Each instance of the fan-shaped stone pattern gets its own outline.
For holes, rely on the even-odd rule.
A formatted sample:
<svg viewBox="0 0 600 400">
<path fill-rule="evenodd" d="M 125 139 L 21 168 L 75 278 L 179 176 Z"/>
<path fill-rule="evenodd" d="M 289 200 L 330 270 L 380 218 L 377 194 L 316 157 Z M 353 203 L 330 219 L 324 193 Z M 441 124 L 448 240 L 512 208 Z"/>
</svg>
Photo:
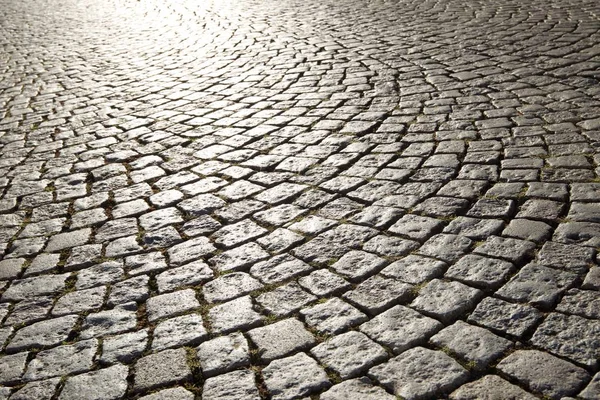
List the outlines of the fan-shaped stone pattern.
<svg viewBox="0 0 600 400">
<path fill-rule="evenodd" d="M 537 3 L 522 1 L 359 0 L 258 2 L 253 0 L 161 1 L 0 1 L 0 213 L 0 362 L 4 365 L 0 398 L 70 398 L 85 390 L 104 398 L 244 398 L 343 397 L 466 398 L 547 396 L 597 398 L 597 351 L 600 229 L 599 184 L 600 103 L 599 8 L 594 0 Z M 528 366 L 534 359 L 547 366 L 544 377 Z"/>
</svg>

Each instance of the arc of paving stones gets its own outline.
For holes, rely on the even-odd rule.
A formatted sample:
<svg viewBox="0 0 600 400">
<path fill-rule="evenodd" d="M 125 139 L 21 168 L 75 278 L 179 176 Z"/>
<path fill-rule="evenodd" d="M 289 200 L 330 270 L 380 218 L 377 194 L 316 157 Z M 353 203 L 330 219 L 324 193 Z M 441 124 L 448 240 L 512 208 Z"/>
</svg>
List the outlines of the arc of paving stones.
<svg viewBox="0 0 600 400">
<path fill-rule="evenodd" d="M 3 1 L 0 115 L 0 398 L 291 399 L 318 395 L 321 399 L 451 398 L 598 398 L 598 287 L 598 146 L 599 112 L 598 5 L 591 1 L 536 5 L 528 2 L 386 1 L 298 2 L 212 1 L 197 3 L 116 0 L 102 3 Z"/>
</svg>

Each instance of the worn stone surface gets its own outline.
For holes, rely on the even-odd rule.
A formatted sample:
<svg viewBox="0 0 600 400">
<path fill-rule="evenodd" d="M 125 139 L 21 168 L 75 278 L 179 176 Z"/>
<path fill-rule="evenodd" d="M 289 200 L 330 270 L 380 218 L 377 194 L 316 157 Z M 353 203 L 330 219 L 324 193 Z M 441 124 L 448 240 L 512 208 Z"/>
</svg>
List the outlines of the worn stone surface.
<svg viewBox="0 0 600 400">
<path fill-rule="evenodd" d="M 207 379 L 203 387 L 202 398 L 209 400 L 258 400 L 261 398 L 256 385 L 254 373 L 249 370 L 240 370 L 231 372 Z"/>
<path fill-rule="evenodd" d="M 359 332 L 351 331 L 333 338 L 313 348 L 311 352 L 319 361 L 336 372 L 344 379 L 357 376 L 373 365 L 387 359 L 388 355 L 386 351 L 382 347 L 371 340 L 365 335 Z"/>
<path fill-rule="evenodd" d="M 186 360 L 186 352 L 184 348 L 179 349 L 165 350 L 161 352 L 149 355 L 142 358 L 136 362 L 134 370 L 134 389 L 138 391 L 151 389 L 157 387 L 189 379 L 191 376 L 191 372 Z"/>
<path fill-rule="evenodd" d="M 431 336 L 444 327 L 441 323 L 431 318 L 425 316 L 409 308 L 402 306 L 395 306 L 361 325 L 360 330 L 374 340 L 382 344 L 391 348 L 393 352 L 400 353 L 414 346 L 424 342 Z"/>
<path fill-rule="evenodd" d="M 273 361 L 266 367 L 262 371 L 266 386 L 272 395 L 274 399 L 291 399 L 309 395 L 327 388 L 331 385 L 324 370 L 318 366 L 317 362 L 304 353 L 300 352 L 292 356 Z"/>
<path fill-rule="evenodd" d="M 374 386 L 368 378 L 365 377 L 359 378 L 348 380 L 333 386 L 319 397 L 322 400 L 343 400 L 359 395 L 361 399 L 368 400 L 395 400 L 396 397 L 386 392 L 380 387 Z"/>
<path fill-rule="evenodd" d="M 25 373 L 22 378 L 27 381 L 38 380 L 58 376 L 87 372 L 92 368 L 93 358 L 97 351 L 98 343 L 95 338 L 90 340 L 80 341 L 71 345 L 64 345 L 39 352 L 33 360 L 28 365 Z"/>
<path fill-rule="evenodd" d="M 395 394 L 407 399 L 418 399 L 430 397 L 436 393 L 450 391 L 468 379 L 468 372 L 459 364 L 444 353 L 427 349 L 420 347 L 416 347 L 407 351 L 383 364 L 369 369 L 369 375 L 376 379 Z"/>
<path fill-rule="evenodd" d="M 129 372 L 127 367 L 123 365 L 116 365 L 111 367 L 68 378 L 60 395 L 59 399 L 78 399 L 82 398 L 98 400 L 105 399 L 119 399 L 125 394 L 128 385 L 127 378 Z"/>
<path fill-rule="evenodd" d="M 246 366 L 250 364 L 250 358 L 248 342 L 241 333 L 235 333 L 225 336 L 221 336 L 211 340 L 201 343 L 197 350 L 197 354 L 203 374 L 208 377 L 234 369 Z"/>
<path fill-rule="evenodd" d="M 446 282 L 438 279 L 434 279 L 418 292 L 420 293 L 410 305 L 419 311 L 447 323 L 457 319 L 460 316 L 474 307 L 476 303 L 483 295 L 481 291 L 457 282 Z"/>
<path fill-rule="evenodd" d="M 442 351 L 475 371 L 464 390 L 448 385 L 416 398 L 489 397 L 505 389 L 508 396 L 527 398 L 516 387 L 540 397 L 544 395 L 495 368 L 501 348 L 534 349 L 597 373 L 598 294 L 600 290 L 600 169 L 599 12 L 595 0 L 507 1 L 307 1 L 303 2 L 108 0 L 99 5 L 90 0 L 1 1 L 0 127 L 0 359 L 30 351 L 23 375 L 9 385 L 67 376 L 38 398 L 60 398 L 62 388 L 80 376 L 121 364 L 129 368 L 127 398 L 249 397 L 276 398 L 326 397 L 324 384 L 297 391 L 283 385 L 276 395 L 264 381 L 265 367 L 301 352 L 318 364 L 310 378 L 326 370 L 335 386 L 329 397 L 392 396 L 393 389 L 367 377 L 366 368 L 349 378 L 314 357 L 310 350 L 356 331 L 398 356 L 421 346 Z M 135 363 L 155 352 L 184 349 L 195 382 L 180 380 L 135 392 Z M 284 321 L 299 321 L 292 333 L 309 332 L 316 341 L 262 360 L 260 350 L 284 348 L 293 335 Z M 192 349 L 211 342 L 216 365 L 198 368 Z M 74 347 L 97 338 L 100 346 L 89 359 Z M 276 326 L 259 348 L 249 333 Z M 588 383 L 585 377 L 577 391 L 564 396 L 577 397 Z M 0 397 L 16 396 L 3 385 Z M 487 355 L 476 343 L 488 343 Z M 594 398 L 593 383 L 585 396 Z M 73 358 L 73 370 L 62 361 Z"/>
<path fill-rule="evenodd" d="M 494 334 L 485 329 L 470 325 L 462 321 L 457 322 L 441 331 L 432 337 L 430 341 L 436 345 L 448 349 L 465 361 L 475 363 L 475 368 L 481 370 L 485 369 L 487 365 L 499 358 L 512 344 L 509 340 L 505 339 Z"/>
<path fill-rule="evenodd" d="M 553 399 L 559 399 L 563 397 L 576 394 L 589 378 L 588 373 L 583 369 L 549 354 L 535 350 L 519 350 L 506 358 L 499 363 L 497 367 L 500 371 L 521 383 L 535 392 L 545 395 Z"/>
<path fill-rule="evenodd" d="M 449 398 L 452 400 L 492 400 L 501 398 L 515 400 L 519 399 L 528 400 L 533 400 L 537 398 L 533 395 L 495 375 L 488 375 L 476 381 L 465 384 L 450 394 Z"/>
<path fill-rule="evenodd" d="M 315 338 L 306 330 L 301 322 L 295 319 L 287 319 L 262 327 L 253 329 L 248 332 L 249 339 L 256 345 L 260 359 L 268 362 L 283 357 L 299 350 L 304 350 L 315 343 Z"/>
<path fill-rule="evenodd" d="M 161 321 L 155 328 L 153 333 L 154 335 L 152 345 L 153 350 L 161 350 L 167 348 L 185 346 L 198 344 L 208 336 L 207 332 L 203 324 L 201 316 L 197 314 L 190 314 L 176 317 Z"/>
</svg>

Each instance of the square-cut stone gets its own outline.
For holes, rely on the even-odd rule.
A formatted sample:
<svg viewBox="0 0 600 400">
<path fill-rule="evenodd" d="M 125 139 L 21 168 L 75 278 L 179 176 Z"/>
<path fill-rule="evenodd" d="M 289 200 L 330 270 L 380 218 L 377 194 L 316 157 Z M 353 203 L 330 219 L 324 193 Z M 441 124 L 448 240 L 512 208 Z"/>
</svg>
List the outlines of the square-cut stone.
<svg viewBox="0 0 600 400">
<path fill-rule="evenodd" d="M 556 308 L 557 311 L 567 314 L 573 314 L 582 316 L 591 319 L 600 319 L 600 292 L 591 290 L 586 290 L 570 289 L 564 296 Z"/>
<path fill-rule="evenodd" d="M 273 361 L 266 367 L 262 371 L 266 386 L 272 396 L 273 400 L 282 400 L 286 399 L 299 398 L 313 394 L 327 388 L 331 385 L 324 370 L 318 365 L 316 361 L 305 354 L 301 352 L 289 357 Z"/>
<path fill-rule="evenodd" d="M 342 297 L 363 310 L 370 315 L 375 315 L 399 303 L 405 302 L 412 294 L 413 286 L 397 279 L 387 278 L 380 275 L 376 275 L 359 284 L 354 290 L 345 293 Z"/>
<path fill-rule="evenodd" d="M 532 400 L 538 399 L 533 395 L 495 375 L 488 375 L 476 381 L 465 384 L 450 394 L 449 398 L 452 400 L 484 400 L 507 399 Z"/>
<path fill-rule="evenodd" d="M 334 337 L 315 347 L 311 350 L 311 354 L 324 364 L 339 374 L 343 380 L 345 379 L 357 376 L 375 364 L 387 359 L 388 355 L 384 348 L 371 340 L 361 332 L 351 331 L 344 334 Z"/>
<path fill-rule="evenodd" d="M 262 294 L 255 300 L 270 313 L 277 316 L 287 316 L 317 299 L 317 297 L 305 291 L 296 283 L 294 282 L 278 287 L 272 291 Z"/>
<path fill-rule="evenodd" d="M 7 351 L 11 352 L 15 352 L 36 347 L 42 347 L 53 346 L 59 344 L 66 339 L 75 325 L 78 319 L 78 315 L 67 315 L 67 316 L 51 319 L 44 320 L 22 328 L 18 331 L 6 347 Z"/>
<path fill-rule="evenodd" d="M 502 334 L 508 334 L 515 337 L 520 338 L 533 326 L 542 318 L 542 314 L 536 309 L 526 305 L 514 304 L 498 299 L 491 297 L 487 297 L 480 302 L 468 318 L 468 321 L 481 325 Z"/>
<path fill-rule="evenodd" d="M 466 237 L 462 236 L 447 234 L 439 234 L 430 238 L 418 251 L 419 254 L 439 259 L 446 262 L 451 262 L 455 261 L 465 254 L 473 242 Z"/>
<path fill-rule="evenodd" d="M 465 285 L 458 282 L 444 281 L 435 278 L 419 291 L 419 294 L 411 304 L 414 308 L 423 313 L 438 319 L 446 323 L 449 323 L 475 307 L 477 300 L 483 297 L 483 293 L 479 290 Z"/>
<path fill-rule="evenodd" d="M 474 253 L 505 259 L 506 260 L 515 263 L 519 262 L 530 254 L 536 246 L 533 242 L 522 240 L 508 238 L 504 238 L 499 236 L 489 236 L 482 245 L 474 249 Z"/>
<path fill-rule="evenodd" d="M 347 290 L 351 285 L 345 279 L 326 269 L 320 269 L 313 272 L 308 276 L 300 278 L 298 282 L 301 286 L 317 296 L 327 296 Z"/>
<path fill-rule="evenodd" d="M 207 400 L 260 400 L 261 398 L 256 383 L 254 373 L 250 370 L 238 370 L 207 379 L 204 384 L 202 395 L 202 399 Z"/>
<path fill-rule="evenodd" d="M 152 350 L 162 350 L 167 348 L 198 344 L 203 340 L 209 336 L 204 326 L 201 316 L 197 314 L 189 314 L 161 321 L 154 330 L 154 337 L 152 343 Z"/>
<path fill-rule="evenodd" d="M 380 387 L 374 385 L 371 380 L 366 377 L 362 377 L 341 382 L 320 395 L 320 400 L 344 400 L 358 398 L 361 400 L 397 400 L 397 397 L 390 394 Z"/>
<path fill-rule="evenodd" d="M 447 348 L 464 360 L 468 362 L 474 362 L 476 369 L 483 370 L 492 362 L 499 358 L 506 350 L 512 346 L 512 342 L 496 335 L 483 328 L 470 325 L 462 321 L 457 322 L 439 332 L 430 339 L 432 343 L 438 346 Z"/>
<path fill-rule="evenodd" d="M 178 348 L 180 349 L 165 350 L 161 352 L 146 356 L 137 361 L 134 369 L 135 373 L 134 378 L 134 390 L 139 391 L 148 390 L 180 381 L 191 379 L 191 371 L 187 363 L 187 357 L 185 348 Z"/>
<path fill-rule="evenodd" d="M 392 349 L 393 352 L 397 354 L 426 341 L 434 334 L 438 331 L 443 328 L 442 324 L 434 319 L 425 316 L 409 308 L 398 305 L 380 314 L 371 320 L 366 322 L 359 327 L 360 331 L 366 334 L 372 339 Z"/>
<path fill-rule="evenodd" d="M 75 374 L 89 371 L 92 367 L 93 363 L 93 358 L 97 351 L 98 347 L 98 341 L 94 339 L 77 342 L 71 345 L 64 345 L 39 352 L 33 360 L 29 363 L 26 371 L 23 377 L 24 381 L 30 381 L 71 374 Z"/>
<path fill-rule="evenodd" d="M 132 332 L 110 337 L 103 338 L 102 354 L 99 359 L 104 363 L 113 364 L 120 362 L 123 363 L 128 363 L 139 356 L 145 351 L 148 340 L 148 331 L 145 329 L 134 332 Z"/>
<path fill-rule="evenodd" d="M 124 396 L 128 386 L 127 378 L 129 371 L 128 367 L 123 365 L 115 365 L 110 367 L 75 376 L 68 378 L 60 395 L 60 399 L 69 400 L 77 400 L 83 398 L 93 400 L 117 400 Z"/>
<path fill-rule="evenodd" d="M 463 367 L 450 357 L 442 352 L 419 347 L 408 350 L 383 364 L 371 368 L 368 374 L 395 394 L 407 400 L 416 400 L 433 397 L 442 393 L 455 389 L 468 379 L 468 373 Z"/>
<path fill-rule="evenodd" d="M 198 358 L 204 376 L 209 377 L 232 370 L 237 368 L 246 366 L 250 364 L 249 346 L 245 337 L 240 333 L 235 333 L 225 336 L 221 336 L 211 340 L 204 342 L 198 346 L 197 351 Z"/>
<path fill-rule="evenodd" d="M 279 283 L 309 271 L 313 268 L 306 263 L 288 254 L 283 254 L 255 264 L 250 269 L 250 274 L 257 278 L 262 282 L 266 284 L 270 284 Z"/>
<path fill-rule="evenodd" d="M 596 368 L 600 357 L 600 321 L 589 319 L 574 315 L 569 316 L 558 313 L 551 313 L 537 329 L 530 341 L 536 346 L 562 357 L 567 358 L 579 364 L 587 366 L 591 368 Z"/>
<path fill-rule="evenodd" d="M 251 277 L 249 274 L 241 272 L 236 272 L 224 275 L 203 285 L 202 291 L 205 299 L 210 303 L 227 301 L 234 298 L 242 296 L 263 287 L 263 285 L 257 280 Z"/>
<path fill-rule="evenodd" d="M 248 296 L 245 296 L 213 307 L 209 312 L 209 318 L 213 331 L 220 333 L 226 333 L 241 329 L 248 329 L 257 326 L 262 320 L 261 315 L 253 309 L 252 299 Z"/>
<path fill-rule="evenodd" d="M 353 281 L 357 281 L 365 277 L 375 273 L 385 264 L 385 260 L 373 254 L 362 251 L 357 251 L 353 250 L 346 254 L 331 266 L 333 269 L 341 275 Z"/>
<path fill-rule="evenodd" d="M 200 307 L 200 304 L 196 298 L 196 293 L 191 289 L 186 289 L 149 298 L 146 303 L 147 307 L 149 321 L 154 321 L 162 318 L 179 314 Z"/>
<path fill-rule="evenodd" d="M 332 333 L 337 333 L 366 321 L 367 316 L 352 306 L 337 298 L 332 298 L 323 303 L 317 304 L 311 307 L 300 310 L 300 314 L 304 316 L 305 322 L 310 326 L 321 332 Z"/>
<path fill-rule="evenodd" d="M 442 276 L 447 267 L 447 263 L 435 259 L 418 255 L 409 255 L 389 265 L 381 271 L 381 275 L 409 283 L 414 284 L 420 284 L 431 279 Z"/>
<path fill-rule="evenodd" d="M 443 223 L 440 219 L 419 216 L 411 214 L 406 214 L 387 230 L 391 232 L 412 239 L 421 241 L 425 240 L 435 233 L 440 230 Z"/>
<path fill-rule="evenodd" d="M 473 254 L 469 254 L 459 260 L 446 271 L 445 277 L 453 279 L 469 285 L 484 289 L 490 288 L 494 289 L 502 285 L 510 274 L 516 269 L 511 262 L 485 257 Z"/>
<path fill-rule="evenodd" d="M 496 293 L 499 297 L 509 300 L 523 303 L 527 302 L 535 306 L 545 307 L 549 307 L 556 301 L 557 297 L 571 286 L 577 277 L 575 274 L 546 267 L 535 264 L 528 264 L 519 271 L 509 282 L 499 289 Z"/>
<path fill-rule="evenodd" d="M 305 329 L 303 324 L 294 318 L 281 321 L 262 327 L 253 329 L 247 333 L 252 341 L 257 346 L 261 360 L 268 362 L 288 355 L 296 351 L 306 349 L 315 343 L 315 338 Z"/>
<path fill-rule="evenodd" d="M 499 363 L 497 367 L 498 370 L 524 385 L 531 390 L 547 396 L 553 399 L 560 399 L 567 396 L 575 395 L 584 384 L 590 378 L 588 373 L 583 369 L 547 353 L 535 350 L 518 350 L 510 355 Z"/>
</svg>

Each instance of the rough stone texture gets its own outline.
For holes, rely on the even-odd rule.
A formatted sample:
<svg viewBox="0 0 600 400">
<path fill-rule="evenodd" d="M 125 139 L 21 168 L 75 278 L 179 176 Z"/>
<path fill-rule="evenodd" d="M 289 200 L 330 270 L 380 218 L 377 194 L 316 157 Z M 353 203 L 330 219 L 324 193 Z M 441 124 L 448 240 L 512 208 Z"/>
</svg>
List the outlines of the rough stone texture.
<svg viewBox="0 0 600 400">
<path fill-rule="evenodd" d="M 387 352 L 382 347 L 371 340 L 365 335 L 358 332 L 352 331 L 347 333 L 337 336 L 313 348 L 311 352 L 322 364 L 326 365 L 340 375 L 342 379 L 346 379 L 357 376 L 373 365 L 388 358 Z"/>
<path fill-rule="evenodd" d="M 549 307 L 556 301 L 557 297 L 567 289 L 576 280 L 576 275 L 574 274 L 553 269 L 534 264 L 529 264 L 523 268 L 506 284 L 495 293 L 505 299 L 524 303 L 526 302 L 543 307 Z"/>
<path fill-rule="evenodd" d="M 464 257 L 459 260 L 447 270 L 444 276 L 461 282 L 471 286 L 475 286 L 481 289 L 493 288 L 497 288 L 503 284 L 510 273 L 514 271 L 515 267 L 509 262 L 492 258 L 483 257 L 478 255 L 471 254 Z"/>
<path fill-rule="evenodd" d="M 559 399 L 563 397 L 576 394 L 578 391 L 589 378 L 588 372 L 568 362 L 543 352 L 535 350 L 519 350 L 506 358 L 499 363 L 497 367 L 500 371 L 521 383 L 533 391 L 547 396 L 553 399 Z"/>
<path fill-rule="evenodd" d="M 184 348 L 179 349 L 167 350 L 146 356 L 136 362 L 134 370 L 134 389 L 137 391 L 147 390 L 161 386 L 189 379 L 192 375 L 186 360 L 186 352 Z"/>
<path fill-rule="evenodd" d="M 570 359 L 579 364 L 594 368 L 598 365 L 598 361 L 600 354 L 600 321 L 596 320 L 592 320 L 574 315 L 570 316 L 552 312 L 536 330 L 530 341 L 538 347 L 560 356 Z"/>
<path fill-rule="evenodd" d="M 437 279 L 435 279 L 430 282 L 421 290 L 416 298 L 411 304 L 415 309 L 427 315 L 432 316 L 446 323 L 449 323 L 474 307 L 478 299 L 484 295 L 481 291 L 457 282 L 447 282 Z"/>
<path fill-rule="evenodd" d="M 105 338 L 103 340 L 103 350 L 100 358 L 101 362 L 113 364 L 119 362 L 128 363 L 142 354 L 146 347 L 148 339 L 148 333 L 146 329 Z"/>
<path fill-rule="evenodd" d="M 253 308 L 252 300 L 248 295 L 229 302 L 213 307 L 209 312 L 208 316 L 213 330 L 220 333 L 226 333 L 240 329 L 248 329 L 256 326 L 261 322 L 262 318 Z"/>
<path fill-rule="evenodd" d="M 535 308 L 525 305 L 514 304 L 498 299 L 491 297 L 487 297 L 481 301 L 473 312 L 469 316 L 468 321 L 484 326 L 503 334 L 505 333 L 517 337 L 521 337 L 542 318 L 542 314 Z"/>
<path fill-rule="evenodd" d="M 215 377 L 207 379 L 204 385 L 202 395 L 203 399 L 224 400 L 260 400 L 259 392 L 256 386 L 254 373 L 249 370 L 235 371 Z"/>
<path fill-rule="evenodd" d="M 197 348 L 197 354 L 203 374 L 208 377 L 234 369 L 248 365 L 250 362 L 249 348 L 248 343 L 244 336 L 240 333 L 235 333 L 225 336 L 221 336 L 203 343 Z"/>
<path fill-rule="evenodd" d="M 346 329 L 357 325 L 367 320 L 367 316 L 349 304 L 337 298 L 333 298 L 322 303 L 300 310 L 300 314 L 304 316 L 305 323 L 321 332 L 332 334 L 340 332 Z"/>
<path fill-rule="evenodd" d="M 475 363 L 475 368 L 481 370 L 485 369 L 488 365 L 500 357 L 512 344 L 510 341 L 496 335 L 485 329 L 473 326 L 461 321 L 457 322 L 439 332 L 430 339 L 433 344 L 448 349 L 465 361 Z"/>
<path fill-rule="evenodd" d="M 327 388 L 331 385 L 324 370 L 319 367 L 316 361 L 308 356 L 304 353 L 300 352 L 293 356 L 273 361 L 266 367 L 262 371 L 266 387 L 272 395 L 274 399 L 291 399 L 309 395 Z"/>
<path fill-rule="evenodd" d="M 374 340 L 382 344 L 391 348 L 393 352 L 400 353 L 417 345 L 424 342 L 431 336 L 444 327 L 441 323 L 431 318 L 425 316 L 409 308 L 402 306 L 395 306 L 361 325 L 360 330 Z"/>
<path fill-rule="evenodd" d="M 196 298 L 196 293 L 191 289 L 187 289 L 149 298 L 146 303 L 150 322 L 164 317 L 176 315 L 196 308 L 200 306 L 200 304 Z"/>
<path fill-rule="evenodd" d="M 365 377 L 361 378 L 351 379 L 335 385 L 319 396 L 321 400 L 344 400 L 359 396 L 363 400 L 395 400 L 396 397 L 386 392 L 381 388 L 373 385 L 369 379 Z"/>
<path fill-rule="evenodd" d="M 174 388 L 166 389 L 138 398 L 141 400 L 194 400 L 194 394 L 187 390 L 182 387 L 178 387 Z"/>
<path fill-rule="evenodd" d="M 27 351 L 15 354 L 3 356 L 0 360 L 0 383 L 5 384 L 17 383 L 24 371 L 28 355 Z"/>
<path fill-rule="evenodd" d="M 47 400 L 51 399 L 60 381 L 60 378 L 54 378 L 40 381 L 36 381 L 28 383 L 20 389 L 13 393 L 10 398 L 13 400 L 28 400 L 32 399 Z"/>
<path fill-rule="evenodd" d="M 83 398 L 97 400 L 104 400 L 119 399 L 125 394 L 128 384 L 127 380 L 128 368 L 123 365 L 116 365 L 111 367 L 68 378 L 61 392 L 59 399 L 78 399 Z"/>
<path fill-rule="evenodd" d="M 36 380 L 69 374 L 73 374 L 85 372 L 91 369 L 93 362 L 93 358 L 97 350 L 98 343 L 95 338 L 90 340 L 80 341 L 74 344 L 61 346 L 39 352 L 35 358 L 28 364 L 27 369 L 23 377 L 26 381 Z"/>
<path fill-rule="evenodd" d="M 246 273 L 237 272 L 224 275 L 204 285 L 202 291 L 204 297 L 209 303 L 226 301 L 234 298 L 239 297 L 258 289 L 262 288 L 263 285 Z"/>
<path fill-rule="evenodd" d="M 409 350 L 381 365 L 371 368 L 369 375 L 376 379 L 397 395 L 409 400 L 431 397 L 437 393 L 450 391 L 466 381 L 468 377 L 468 372 L 454 360 L 442 352 L 429 350 L 421 347 L 417 347 Z"/>
<path fill-rule="evenodd" d="M 346 292 L 342 297 L 364 310 L 370 315 L 375 315 L 398 303 L 402 303 L 410 297 L 412 286 L 399 280 L 377 275 L 366 280 L 357 286 L 354 290 Z"/>
<path fill-rule="evenodd" d="M 85 319 L 80 336 L 81 338 L 85 339 L 124 332 L 135 328 L 137 324 L 137 315 L 136 317 L 137 305 L 134 303 L 128 303 L 121 306 L 118 306 L 111 310 L 97 312 L 89 314 Z"/>
<path fill-rule="evenodd" d="M 493 375 L 518 382 L 494 368 L 499 345 L 483 356 L 477 350 L 480 328 L 510 341 L 512 349 L 534 348 L 597 373 L 597 329 L 600 286 L 600 91 L 598 87 L 600 29 L 597 0 L 404 1 L 222 1 L 94 0 L 0 1 L 1 76 L 0 83 L 0 359 L 27 351 L 34 368 L 38 356 L 51 377 L 67 376 L 58 389 L 77 376 L 123 363 L 130 370 L 129 385 L 134 381 L 134 365 L 142 356 L 166 349 L 185 350 L 196 381 L 190 391 L 175 389 L 190 382 L 171 382 L 163 397 L 201 396 L 205 379 L 247 369 L 254 373 L 250 397 L 272 398 L 262 379 L 263 362 L 248 332 L 284 320 L 298 320 L 319 344 L 356 331 L 398 355 L 419 346 L 442 350 L 476 371 L 471 380 Z M 196 367 L 191 348 L 236 332 L 245 340 L 227 344 L 212 374 Z M 61 364 L 75 345 L 88 340 L 96 337 L 102 345 L 90 360 L 73 355 L 74 371 Z M 235 380 L 225 379 L 213 397 L 235 397 Z M 504 385 L 484 378 L 472 390 L 495 392 Z M 380 392 L 379 381 L 341 388 Z M 473 326 L 449 339 L 459 320 Z M 285 348 L 284 329 L 268 346 Z M 428 398 L 447 398 L 451 392 L 439 389 Z M 132 387 L 125 397 L 141 397 L 156 389 L 134 394 Z M 52 325 L 57 318 L 71 318 L 77 322 Z M 315 343 L 281 357 L 311 350 Z M 296 396 L 321 396 L 322 389 Z M 325 368 L 336 384 L 340 374 Z M 2 386 L 0 398 L 14 390 Z M 45 351 L 67 354 L 52 358 Z"/>
<path fill-rule="evenodd" d="M 15 335 L 7 346 L 7 351 L 15 352 L 21 350 L 28 349 L 34 347 L 41 347 L 57 345 L 66 339 L 78 320 L 78 316 L 71 315 L 42 321 L 25 327 L 17 331 Z"/>
<path fill-rule="evenodd" d="M 161 350 L 166 348 L 193 345 L 198 344 L 208 336 L 201 316 L 197 314 L 189 314 L 161 321 L 154 329 L 154 336 L 152 344 L 153 350 Z"/>
<path fill-rule="evenodd" d="M 450 394 L 449 398 L 452 400 L 493 400 L 498 399 L 517 400 L 521 399 L 526 400 L 533 400 L 537 398 L 533 395 L 495 375 L 488 375 L 476 381 L 465 384 Z"/>
<path fill-rule="evenodd" d="M 258 355 L 262 361 L 269 362 L 275 359 L 283 357 L 299 350 L 304 350 L 315 343 L 315 338 L 306 330 L 301 322 L 295 319 L 287 319 L 262 327 L 253 329 L 248 332 L 248 336 L 258 349 Z"/>
</svg>

